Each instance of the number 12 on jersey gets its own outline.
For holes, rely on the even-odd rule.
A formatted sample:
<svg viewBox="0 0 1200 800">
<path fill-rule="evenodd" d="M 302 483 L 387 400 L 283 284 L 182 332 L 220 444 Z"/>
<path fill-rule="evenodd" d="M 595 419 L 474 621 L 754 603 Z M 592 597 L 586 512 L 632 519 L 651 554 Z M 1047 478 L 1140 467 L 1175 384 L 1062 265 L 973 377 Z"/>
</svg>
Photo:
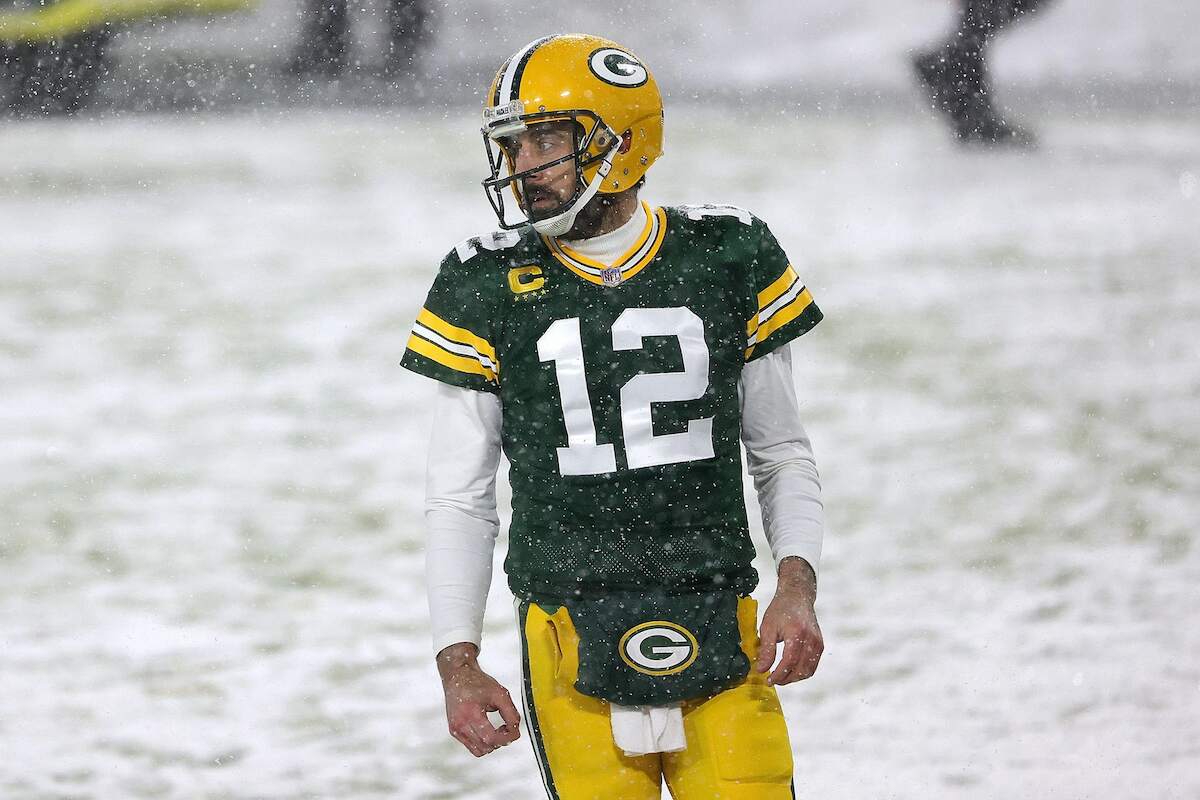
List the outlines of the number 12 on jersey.
<svg viewBox="0 0 1200 800">
<path fill-rule="evenodd" d="M 684 364 L 683 372 L 641 373 L 630 378 L 620 389 L 621 424 L 627 463 L 630 469 L 714 458 L 713 416 L 689 421 L 685 432 L 655 435 L 652 429 L 652 404 L 700 399 L 708 391 L 709 355 L 701 319 L 688 308 L 630 308 L 622 312 L 610 328 L 614 351 L 641 350 L 644 337 L 669 336 L 678 339 Z M 617 471 L 615 448 L 612 443 L 598 443 L 594 415 L 587 385 L 579 317 L 555 320 L 537 342 L 539 360 L 554 363 L 569 446 L 556 448 L 561 475 L 594 475 Z"/>
</svg>

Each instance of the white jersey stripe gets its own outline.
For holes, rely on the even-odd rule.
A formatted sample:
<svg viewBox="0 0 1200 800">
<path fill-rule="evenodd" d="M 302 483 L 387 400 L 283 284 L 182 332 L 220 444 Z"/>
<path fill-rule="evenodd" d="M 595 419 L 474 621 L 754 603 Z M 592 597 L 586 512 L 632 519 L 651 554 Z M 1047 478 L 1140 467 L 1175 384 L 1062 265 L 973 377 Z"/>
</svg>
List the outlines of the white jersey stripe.
<svg viewBox="0 0 1200 800">
<path fill-rule="evenodd" d="M 427 340 L 452 353 L 477 360 L 486 368 L 494 372 L 496 371 L 496 365 L 488 356 L 484 355 L 470 345 L 454 342 L 418 322 L 413 325 L 412 332 Z"/>
<path fill-rule="evenodd" d="M 789 286 L 788 289 L 775 300 L 759 313 L 759 319 L 760 325 L 764 324 L 782 308 L 795 299 L 804 288 L 803 284 L 797 276 Z"/>
<path fill-rule="evenodd" d="M 777 313 L 792 303 L 806 288 L 797 276 L 790 285 L 788 289 L 766 308 L 759 312 L 759 328 L 764 325 Z M 758 338 L 757 329 L 747 340 L 747 347 L 755 345 Z"/>
<path fill-rule="evenodd" d="M 517 619 L 517 625 L 522 646 L 522 662 L 520 696 L 526 724 L 526 730 L 532 738 L 541 738 L 534 731 L 531 722 L 535 717 L 531 712 L 534 704 L 532 689 L 527 673 L 529 669 L 528 652 L 528 645 L 525 632 L 525 622 L 521 614 L 521 600 L 514 597 L 513 604 Z M 534 741 L 532 747 L 546 793 L 548 798 L 557 797 L 557 793 L 551 787 L 549 764 L 543 760 L 543 745 L 541 741 Z"/>
<path fill-rule="evenodd" d="M 656 244 L 661 221 L 656 213 L 651 213 L 651 230 L 645 242 L 637 252 L 617 265 L 613 265 L 623 273 L 637 265 Z M 581 271 L 596 277 L 602 277 L 602 270 L 582 262 L 570 255 L 559 243 L 557 239 L 548 239 L 556 254 L 557 254 Z"/>
</svg>

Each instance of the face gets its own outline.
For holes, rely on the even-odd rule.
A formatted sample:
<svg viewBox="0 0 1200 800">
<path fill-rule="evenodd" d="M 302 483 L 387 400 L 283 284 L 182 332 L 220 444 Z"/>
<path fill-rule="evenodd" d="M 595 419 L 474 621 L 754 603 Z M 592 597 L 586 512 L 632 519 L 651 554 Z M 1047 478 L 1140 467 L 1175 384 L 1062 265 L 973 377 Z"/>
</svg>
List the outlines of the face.
<svg viewBox="0 0 1200 800">
<path fill-rule="evenodd" d="M 575 147 L 574 126 L 569 121 L 535 123 L 519 134 L 501 138 L 500 143 L 510 159 L 515 173 L 523 172 L 571 155 Z M 534 214 L 554 210 L 571 200 L 576 190 L 576 177 L 574 159 L 568 159 L 562 163 L 533 173 L 523 180 L 523 189 L 525 212 Z"/>
</svg>

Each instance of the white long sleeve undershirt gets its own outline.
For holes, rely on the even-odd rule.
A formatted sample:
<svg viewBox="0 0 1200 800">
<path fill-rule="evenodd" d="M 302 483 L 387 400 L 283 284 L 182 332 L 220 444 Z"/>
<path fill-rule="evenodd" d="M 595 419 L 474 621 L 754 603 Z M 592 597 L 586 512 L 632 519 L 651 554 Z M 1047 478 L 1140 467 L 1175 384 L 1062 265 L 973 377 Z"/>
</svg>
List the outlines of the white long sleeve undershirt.
<svg viewBox="0 0 1200 800">
<path fill-rule="evenodd" d="M 499 527 L 495 495 L 495 480 L 500 458 L 501 404 L 498 395 L 439 384 L 429 451 L 426 496 L 427 547 L 426 572 L 434 652 L 461 641 L 480 645 L 484 610 L 492 576 L 493 551 Z M 801 423 L 792 375 L 789 347 L 785 346 L 744 366 L 739 384 L 743 444 L 762 512 L 765 535 L 776 563 L 789 556 L 803 557 L 816 572 L 819 568 L 824 526 L 819 478 L 809 439 Z"/>
<path fill-rule="evenodd" d="M 739 385 L 741 408 L 741 439 L 746 451 L 747 469 L 753 480 L 762 515 L 764 532 L 776 566 L 786 557 L 799 556 L 808 562 L 816 575 L 819 571 L 824 529 L 824 516 L 820 480 L 809 438 L 801 422 L 792 371 L 790 345 L 786 345 L 744 367 Z"/>
<path fill-rule="evenodd" d="M 499 525 L 495 495 L 496 472 L 500 461 L 501 404 L 498 395 L 439 383 L 433 418 L 426 479 L 426 584 L 435 653 L 456 642 L 480 644 L 484 612 L 492 575 L 492 556 Z"/>
</svg>

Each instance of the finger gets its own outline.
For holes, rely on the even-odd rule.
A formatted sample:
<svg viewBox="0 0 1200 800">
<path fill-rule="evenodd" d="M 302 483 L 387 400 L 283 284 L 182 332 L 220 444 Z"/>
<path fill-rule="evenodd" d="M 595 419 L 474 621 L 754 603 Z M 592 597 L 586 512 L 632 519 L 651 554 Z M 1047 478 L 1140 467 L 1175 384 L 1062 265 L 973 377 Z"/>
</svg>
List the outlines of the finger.
<svg viewBox="0 0 1200 800">
<path fill-rule="evenodd" d="M 820 658 L 820 653 L 814 648 L 810 646 L 805 648 L 799 659 L 798 663 L 794 671 L 794 680 L 804 680 L 813 676 L 818 666 Z"/>
<path fill-rule="evenodd" d="M 451 735 L 465 747 L 470 753 L 476 757 L 480 757 L 490 751 L 468 730 L 451 728 Z"/>
<path fill-rule="evenodd" d="M 506 691 L 499 699 L 494 712 L 498 712 L 502 724 L 498 726 L 493 726 L 499 735 L 499 741 L 501 745 L 508 744 L 520 738 L 520 716 Z"/>
<path fill-rule="evenodd" d="M 792 639 L 788 639 L 785 644 L 785 652 L 780 661 L 779 668 L 768 682 L 779 685 L 783 685 L 812 677 L 815 672 L 823 650 L 823 639 L 818 631 L 807 631 Z"/>
<path fill-rule="evenodd" d="M 495 733 L 490 740 L 496 747 L 501 747 L 512 743 L 520 738 L 520 733 L 518 728 L 506 724 L 494 729 Z"/>
<path fill-rule="evenodd" d="M 475 734 L 483 745 L 491 749 L 495 749 L 509 744 L 519 738 L 519 733 L 517 729 L 506 724 L 497 727 L 489 720 L 475 730 Z"/>
<path fill-rule="evenodd" d="M 488 753 L 512 741 L 506 728 L 494 728 L 491 723 L 485 719 L 482 723 L 473 727 L 473 736 Z"/>
<path fill-rule="evenodd" d="M 790 667 L 784 683 L 791 683 L 806 679 L 812 675 L 815 670 L 815 664 L 812 659 L 810 648 L 803 643 L 798 649 L 796 658 Z"/>
<path fill-rule="evenodd" d="M 504 722 L 500 713 L 496 711 L 488 711 L 488 720 L 493 729 L 499 732 L 503 738 L 502 744 L 507 744 L 519 738 L 519 726 L 515 724 L 510 725 Z"/>
<path fill-rule="evenodd" d="M 757 671 L 761 673 L 769 670 L 775 660 L 778 635 L 772 625 L 764 623 L 760 631 L 759 640 L 759 648 L 755 666 Z"/>
<path fill-rule="evenodd" d="M 503 722 L 505 712 L 499 711 L 494 703 L 489 703 L 486 707 L 489 711 L 480 718 L 472 720 L 472 732 L 479 742 L 490 751 L 515 741 L 519 736 L 519 730 L 515 721 L 511 726 L 507 721 L 497 726 L 489 715 L 498 716 Z"/>
<path fill-rule="evenodd" d="M 818 666 L 824 649 L 823 641 L 819 635 L 815 638 L 810 638 L 805 641 L 805 646 L 800 656 L 797 671 L 797 680 L 811 678 Z"/>
<path fill-rule="evenodd" d="M 495 730 L 487 719 L 483 707 L 478 705 L 471 705 L 460 708 L 451 721 L 450 728 L 451 734 L 467 748 L 471 753 L 477 757 L 484 755 L 494 750 L 497 746 L 488 741 L 486 734 Z"/>
<path fill-rule="evenodd" d="M 505 726 L 515 730 L 520 728 L 520 715 L 515 706 L 508 692 L 504 691 L 497 700 L 494 710 L 498 711 L 500 714 Z"/>
<path fill-rule="evenodd" d="M 792 671 L 798 663 L 800 647 L 800 642 L 794 638 L 785 638 L 783 652 L 775 669 L 768 679 L 768 684 L 781 685 L 791 682 Z"/>
</svg>

